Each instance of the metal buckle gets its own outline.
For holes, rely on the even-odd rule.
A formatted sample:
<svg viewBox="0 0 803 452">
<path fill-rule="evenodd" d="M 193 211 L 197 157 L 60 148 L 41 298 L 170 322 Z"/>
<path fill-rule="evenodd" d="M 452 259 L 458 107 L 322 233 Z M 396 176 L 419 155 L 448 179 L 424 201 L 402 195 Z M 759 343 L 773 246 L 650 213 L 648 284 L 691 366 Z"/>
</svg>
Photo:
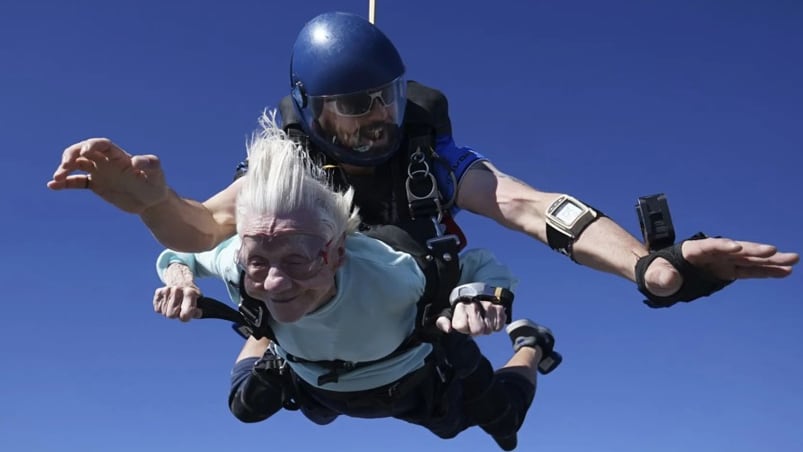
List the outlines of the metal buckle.
<svg viewBox="0 0 803 452">
<path fill-rule="evenodd" d="M 438 199 L 437 195 L 438 191 L 437 186 L 437 181 L 433 174 L 429 172 L 428 168 L 422 170 L 418 170 L 411 173 L 408 170 L 409 177 L 406 179 L 405 184 L 406 192 L 408 197 L 408 201 L 414 201 L 430 199 Z M 413 192 L 411 188 L 411 181 L 415 179 L 420 182 L 423 178 L 428 178 L 430 187 L 429 192 L 424 195 L 420 195 Z"/>
<path fill-rule="evenodd" d="M 441 257 L 444 261 L 448 262 L 453 259 L 453 253 L 455 256 L 459 248 L 460 242 L 460 238 L 453 234 L 448 234 L 426 240 L 426 244 L 427 248 L 435 253 L 443 252 Z"/>
<path fill-rule="evenodd" d="M 253 312 L 253 310 L 248 308 L 245 304 L 241 302 L 239 306 L 240 311 L 249 323 L 250 323 L 257 328 L 261 327 L 264 313 L 263 307 L 261 306 L 256 309 L 256 313 Z"/>
</svg>

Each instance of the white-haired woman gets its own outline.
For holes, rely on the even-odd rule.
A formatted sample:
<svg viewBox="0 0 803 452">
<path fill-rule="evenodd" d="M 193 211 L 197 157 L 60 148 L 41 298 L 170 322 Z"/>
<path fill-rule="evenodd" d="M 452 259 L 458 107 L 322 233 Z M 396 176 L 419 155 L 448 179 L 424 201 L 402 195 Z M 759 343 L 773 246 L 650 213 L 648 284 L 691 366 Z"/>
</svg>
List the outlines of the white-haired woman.
<svg viewBox="0 0 803 452">
<path fill-rule="evenodd" d="M 396 417 L 425 427 L 447 439 L 475 424 L 485 429 L 506 451 L 516 447 L 516 434 L 534 397 L 537 366 L 544 354 L 551 355 L 554 342 L 550 330 L 523 319 L 507 327 L 516 352 L 505 367 L 495 372 L 469 336 L 456 330 L 478 335 L 500 330 L 506 322 L 504 310 L 487 302 L 461 304 L 455 319 L 439 319 L 439 327 L 448 332 L 438 344 L 422 343 L 398 352 L 400 346 L 414 329 L 418 302 L 424 293 L 426 277 L 412 256 L 357 231 L 361 220 L 352 202 L 353 190 L 335 191 L 323 171 L 307 158 L 303 150 L 275 125 L 272 116 L 263 116 L 263 129 L 249 142 L 249 171 L 237 201 L 237 235 L 208 252 L 193 254 L 164 251 L 156 264 L 165 286 L 156 292 L 154 302 L 156 310 L 174 318 L 178 311 L 177 293 L 186 297 L 185 310 L 192 311 L 199 292 L 193 278 L 216 275 L 225 281 L 235 303 L 246 297 L 264 304 L 270 315 L 267 320 L 277 342 L 270 348 L 268 339 L 248 339 L 232 372 L 231 411 L 243 422 L 263 421 L 292 400 L 314 423 L 327 424 L 341 414 L 359 417 Z M 478 282 L 511 289 L 516 281 L 507 269 L 485 250 L 471 250 L 461 254 L 461 283 Z M 320 377 L 328 371 L 322 362 L 371 363 L 337 375 L 334 381 L 323 382 Z M 264 364 L 278 360 L 290 366 L 280 372 Z"/>
</svg>

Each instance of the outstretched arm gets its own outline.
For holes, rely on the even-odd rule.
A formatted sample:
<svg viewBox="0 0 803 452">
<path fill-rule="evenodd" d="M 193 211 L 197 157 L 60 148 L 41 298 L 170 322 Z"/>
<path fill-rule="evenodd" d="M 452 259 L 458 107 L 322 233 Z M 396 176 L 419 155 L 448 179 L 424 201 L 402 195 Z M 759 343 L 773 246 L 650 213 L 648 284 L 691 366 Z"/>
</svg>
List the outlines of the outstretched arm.
<svg viewBox="0 0 803 452">
<path fill-rule="evenodd" d="M 547 244 L 545 212 L 549 206 L 560 194 L 538 191 L 521 181 L 500 171 L 488 162 L 481 162 L 468 171 L 462 179 L 458 193 L 457 204 L 462 208 L 490 218 L 511 229 L 520 231 Z M 772 245 L 736 241 L 722 238 L 710 238 L 702 240 L 687 241 L 682 244 L 683 257 L 695 267 L 706 270 L 722 280 L 787 276 L 800 258 L 796 253 L 781 253 Z M 636 281 L 635 268 L 638 259 L 648 254 L 646 247 L 638 240 L 608 218 L 602 217 L 588 226 L 573 245 L 574 258 L 578 263 Z M 647 290 L 656 296 L 669 296 L 679 291 L 683 281 L 678 271 L 663 258 L 657 258 L 647 269 L 644 276 Z"/>
<path fill-rule="evenodd" d="M 61 163 L 46 186 L 53 190 L 76 189 L 89 189 L 109 203 L 126 212 L 137 214 L 152 232 L 157 240 L 168 248 L 185 251 L 204 251 L 210 249 L 235 232 L 234 203 L 239 186 L 237 181 L 204 203 L 182 198 L 167 186 L 158 156 L 152 155 L 131 155 L 106 138 L 92 138 L 72 145 L 64 150 Z"/>
<path fill-rule="evenodd" d="M 236 232 L 235 213 L 235 203 L 240 181 L 239 179 L 203 203 L 181 197 L 171 190 L 167 198 L 163 202 L 145 209 L 140 215 L 141 220 L 150 230 L 156 239 L 163 245 L 171 249 L 189 252 L 199 252 L 212 249 L 222 241 Z"/>
</svg>

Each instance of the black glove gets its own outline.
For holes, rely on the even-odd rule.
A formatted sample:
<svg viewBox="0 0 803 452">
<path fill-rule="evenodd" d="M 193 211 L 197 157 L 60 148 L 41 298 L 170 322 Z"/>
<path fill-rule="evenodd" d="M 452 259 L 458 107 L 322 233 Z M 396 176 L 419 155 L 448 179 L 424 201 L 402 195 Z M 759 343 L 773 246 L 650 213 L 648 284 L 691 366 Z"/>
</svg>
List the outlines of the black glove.
<svg viewBox="0 0 803 452">
<path fill-rule="evenodd" d="M 652 308 L 669 307 L 678 302 L 689 302 L 701 297 L 710 295 L 715 292 L 720 290 L 733 281 L 723 280 L 709 273 L 690 264 L 682 255 L 682 242 L 653 252 L 638 260 L 635 269 L 636 280 L 639 291 L 648 298 L 643 302 Z M 650 264 L 658 257 L 664 258 L 681 274 L 683 281 L 681 288 L 673 295 L 665 297 L 656 296 L 647 290 L 644 275 Z M 704 233 L 698 233 L 687 240 L 697 240 L 707 238 Z"/>
</svg>

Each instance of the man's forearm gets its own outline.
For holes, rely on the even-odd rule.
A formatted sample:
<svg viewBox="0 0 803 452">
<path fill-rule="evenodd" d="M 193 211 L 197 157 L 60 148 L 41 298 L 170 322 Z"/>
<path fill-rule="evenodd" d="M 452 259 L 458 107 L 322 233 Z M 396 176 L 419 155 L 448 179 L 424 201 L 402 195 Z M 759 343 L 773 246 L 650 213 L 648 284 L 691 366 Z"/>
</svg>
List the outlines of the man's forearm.
<svg viewBox="0 0 803 452">
<path fill-rule="evenodd" d="M 635 265 L 638 259 L 648 253 L 645 246 L 612 220 L 606 217 L 602 217 L 590 224 L 582 233 L 575 242 L 573 246 L 573 257 L 580 264 L 599 270 L 619 275 L 635 282 Z"/>
<path fill-rule="evenodd" d="M 520 231 L 544 243 L 548 243 L 545 217 L 547 209 L 561 194 L 538 191 L 521 181 L 497 170 L 489 164 L 475 168 L 464 176 L 458 196 L 458 206 L 493 219 L 508 228 Z M 602 217 L 590 224 L 580 235 L 573 245 L 573 258 L 579 263 L 598 270 L 621 276 L 635 282 L 634 268 L 638 258 L 647 254 L 646 248 L 635 238 L 609 218 Z"/>
<path fill-rule="evenodd" d="M 199 202 L 179 197 L 174 191 L 170 190 L 168 198 L 164 201 L 143 211 L 140 216 L 143 222 L 161 244 L 170 249 L 186 252 L 201 252 L 211 249 L 220 242 L 219 232 L 220 226 L 211 211 Z"/>
</svg>

